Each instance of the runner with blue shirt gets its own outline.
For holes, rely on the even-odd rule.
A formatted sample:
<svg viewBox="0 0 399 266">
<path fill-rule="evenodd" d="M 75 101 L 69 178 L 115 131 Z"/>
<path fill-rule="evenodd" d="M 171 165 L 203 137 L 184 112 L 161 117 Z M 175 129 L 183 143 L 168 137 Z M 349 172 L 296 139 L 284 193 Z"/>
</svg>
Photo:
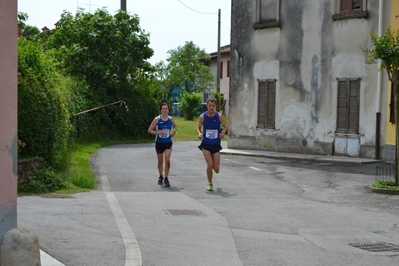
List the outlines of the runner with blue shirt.
<svg viewBox="0 0 399 266">
<path fill-rule="evenodd" d="M 160 185 L 164 184 L 166 187 L 170 187 L 170 183 L 168 177 L 170 169 L 170 159 L 172 151 L 172 145 L 173 143 L 172 138 L 176 133 L 177 128 L 173 117 L 168 115 L 169 109 L 167 103 L 162 103 L 160 107 L 161 115 L 155 117 L 148 129 L 148 133 L 156 136 L 155 139 L 155 148 L 157 155 L 158 163 L 157 167 L 159 172 L 158 184 Z M 165 169 L 162 167 L 165 160 Z M 164 170 L 165 175 L 163 175 L 163 170 Z"/>
<path fill-rule="evenodd" d="M 207 191 L 213 191 L 213 171 L 218 174 L 220 170 L 220 160 L 221 140 L 225 135 L 228 129 L 228 127 L 222 114 L 216 111 L 216 100 L 210 97 L 207 101 L 207 111 L 201 114 L 199 118 L 199 122 L 197 128 L 198 138 L 202 140 L 199 149 L 202 150 L 205 159 L 207 164 L 207 174 L 208 184 Z M 220 125 L 224 126 L 222 131 Z M 203 132 L 201 134 L 201 128 L 203 128 Z"/>
</svg>

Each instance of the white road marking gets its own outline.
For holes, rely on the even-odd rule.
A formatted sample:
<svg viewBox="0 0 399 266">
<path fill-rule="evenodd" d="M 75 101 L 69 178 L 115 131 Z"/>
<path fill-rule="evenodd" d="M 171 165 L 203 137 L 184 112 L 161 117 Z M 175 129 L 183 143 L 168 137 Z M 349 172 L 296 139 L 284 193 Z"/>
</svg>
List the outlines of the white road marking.
<svg viewBox="0 0 399 266">
<path fill-rule="evenodd" d="M 250 166 L 249 168 L 254 170 L 261 171 L 263 170 L 255 167 Z"/>
<path fill-rule="evenodd" d="M 125 262 L 125 266 L 142 266 L 142 260 L 141 251 L 137 241 L 133 232 L 130 227 L 126 218 L 113 192 L 110 191 L 110 187 L 108 179 L 106 173 L 105 169 L 100 168 L 100 176 L 102 187 L 106 197 L 114 218 L 117 224 L 123 240 L 124 241 L 126 257 Z"/>
</svg>

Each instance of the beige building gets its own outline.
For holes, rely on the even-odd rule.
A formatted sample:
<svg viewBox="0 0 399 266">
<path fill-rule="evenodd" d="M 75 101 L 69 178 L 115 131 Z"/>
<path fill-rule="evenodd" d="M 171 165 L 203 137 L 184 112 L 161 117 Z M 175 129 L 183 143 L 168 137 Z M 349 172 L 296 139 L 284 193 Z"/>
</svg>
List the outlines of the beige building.
<svg viewBox="0 0 399 266">
<path fill-rule="evenodd" d="M 229 111 L 229 97 L 230 75 L 230 45 L 220 47 L 220 71 L 219 69 L 220 77 L 220 93 L 224 94 L 225 106 L 224 114 L 227 118 Z M 217 51 L 209 54 L 210 58 L 208 65 L 215 78 L 216 80 L 217 75 Z M 204 92 L 204 101 L 207 99 L 209 92 Z M 215 91 L 216 89 L 211 90 Z"/>
<path fill-rule="evenodd" d="M 17 1 L 13 0 L 1 0 L 0 3 L 0 90 L 0 183 L 0 246 L 3 241 L 5 233 L 17 226 L 17 44 L 18 37 L 17 16 Z"/>
<path fill-rule="evenodd" d="M 366 56 L 359 47 L 372 48 L 370 32 L 377 32 L 380 26 L 384 31 L 391 24 L 391 0 L 294 0 L 287 1 L 274 0 L 232 0 L 231 48 L 229 133 L 228 148 L 261 149 L 288 152 L 330 155 L 342 155 L 375 158 L 377 154 L 383 154 L 385 139 L 385 129 L 384 122 L 386 118 L 387 92 L 381 89 L 388 86 L 387 74 L 383 73 L 379 77 L 377 64 L 365 64 Z"/>
</svg>

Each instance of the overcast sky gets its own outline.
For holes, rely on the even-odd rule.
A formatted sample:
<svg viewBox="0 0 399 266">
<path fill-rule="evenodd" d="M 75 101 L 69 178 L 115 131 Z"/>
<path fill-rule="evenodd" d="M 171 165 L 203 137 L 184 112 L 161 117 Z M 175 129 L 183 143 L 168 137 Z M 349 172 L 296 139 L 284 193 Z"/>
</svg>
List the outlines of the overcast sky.
<svg viewBox="0 0 399 266">
<path fill-rule="evenodd" d="M 168 56 L 167 51 L 184 45 L 186 41 L 191 41 L 202 49 L 209 53 L 217 51 L 218 31 L 218 10 L 221 9 L 221 46 L 230 44 L 231 4 L 231 0 L 127 0 L 127 12 L 138 15 L 140 19 L 140 24 L 141 28 L 150 34 L 150 46 L 154 51 L 154 55 L 149 61 L 153 64 L 162 60 L 166 62 Z M 120 9 L 121 0 L 18 0 L 18 12 L 24 12 L 28 14 L 27 25 L 35 26 L 40 29 L 46 26 L 51 29 L 53 29 L 64 9 L 75 15 L 78 7 L 85 9 L 85 12 L 93 12 L 99 8 L 104 7 L 108 10 L 109 14 L 114 15 L 117 10 Z"/>
</svg>

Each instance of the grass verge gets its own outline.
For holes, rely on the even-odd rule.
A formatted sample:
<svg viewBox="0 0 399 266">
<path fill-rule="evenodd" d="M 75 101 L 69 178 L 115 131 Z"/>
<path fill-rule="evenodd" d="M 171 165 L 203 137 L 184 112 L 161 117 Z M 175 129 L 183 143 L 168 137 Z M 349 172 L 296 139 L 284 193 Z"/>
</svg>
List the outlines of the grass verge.
<svg viewBox="0 0 399 266">
<path fill-rule="evenodd" d="M 397 186 L 395 185 L 395 181 L 389 180 L 386 180 L 382 181 L 377 181 L 372 184 L 372 187 L 376 188 L 385 189 L 399 190 L 399 186 Z"/>
</svg>

